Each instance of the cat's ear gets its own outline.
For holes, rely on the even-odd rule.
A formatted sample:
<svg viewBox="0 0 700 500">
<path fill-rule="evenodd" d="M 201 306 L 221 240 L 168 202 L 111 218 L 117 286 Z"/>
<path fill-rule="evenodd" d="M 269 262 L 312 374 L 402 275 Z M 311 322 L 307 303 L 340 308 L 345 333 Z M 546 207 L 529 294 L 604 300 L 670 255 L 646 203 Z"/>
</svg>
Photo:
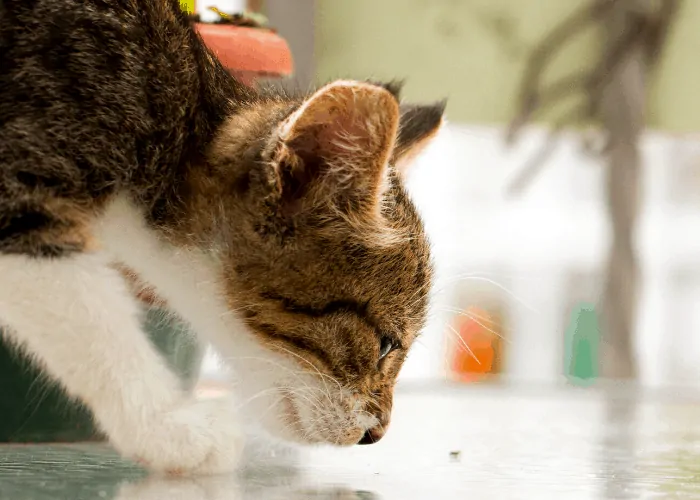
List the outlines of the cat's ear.
<svg viewBox="0 0 700 500">
<path fill-rule="evenodd" d="M 392 158 L 392 162 L 397 170 L 404 176 L 414 158 L 427 146 L 436 135 L 443 123 L 444 112 L 446 104 L 445 100 L 431 105 L 423 105 L 401 104 L 400 109 L 400 122 L 398 136 Z"/>
<path fill-rule="evenodd" d="M 379 86 L 385 89 L 391 93 L 398 100 L 400 100 L 400 95 L 404 85 L 404 81 L 402 80 L 395 79 L 387 82 L 384 82 L 369 80 L 369 83 L 375 85 Z"/>
<path fill-rule="evenodd" d="M 276 165 L 282 190 L 282 196 L 287 205 L 299 207 L 310 196 L 315 199 L 332 197 L 333 201 L 348 207 L 369 207 L 378 205 L 385 181 L 387 165 L 393 153 L 399 121 L 399 105 L 395 96 L 385 88 L 373 84 L 350 81 L 337 81 L 318 90 L 281 124 L 278 131 L 279 143 Z"/>
</svg>

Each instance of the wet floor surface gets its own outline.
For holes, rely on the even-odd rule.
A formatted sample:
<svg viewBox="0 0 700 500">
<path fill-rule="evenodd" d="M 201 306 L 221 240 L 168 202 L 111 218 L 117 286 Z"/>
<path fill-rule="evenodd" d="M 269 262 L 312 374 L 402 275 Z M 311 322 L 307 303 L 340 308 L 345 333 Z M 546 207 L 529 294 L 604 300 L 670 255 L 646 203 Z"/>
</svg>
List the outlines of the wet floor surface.
<svg viewBox="0 0 700 500">
<path fill-rule="evenodd" d="M 514 389 L 433 387 L 397 393 L 393 427 L 383 442 L 367 447 L 276 452 L 253 446 L 246 459 L 247 467 L 235 476 L 189 479 L 150 478 L 143 470 L 119 458 L 104 445 L 0 446 L 0 499 L 24 500 L 65 499 L 174 500 L 361 499 L 365 500 L 460 499 L 614 499 L 667 498 L 700 499 L 700 398 L 621 396 L 620 392 L 575 389 L 522 392 Z"/>
</svg>

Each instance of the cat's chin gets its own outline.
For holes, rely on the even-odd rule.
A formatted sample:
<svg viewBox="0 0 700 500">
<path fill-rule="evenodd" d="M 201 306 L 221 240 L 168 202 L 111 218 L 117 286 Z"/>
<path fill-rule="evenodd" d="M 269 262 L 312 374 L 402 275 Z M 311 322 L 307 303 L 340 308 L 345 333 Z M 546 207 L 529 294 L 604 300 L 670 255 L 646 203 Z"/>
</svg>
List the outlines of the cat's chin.
<svg viewBox="0 0 700 500">
<path fill-rule="evenodd" d="M 280 445 L 305 446 L 327 445 L 337 447 L 347 447 L 357 444 L 365 431 L 360 428 L 334 430 L 330 425 L 324 427 L 327 431 L 327 436 L 323 434 L 317 426 L 307 424 L 306 422 L 318 421 L 318 417 L 309 414 L 308 409 L 300 408 L 292 396 L 285 393 L 276 406 L 276 411 L 259 412 L 252 408 L 246 413 L 245 420 L 252 425 L 256 433 L 267 440 Z"/>
<path fill-rule="evenodd" d="M 277 444 L 289 446 L 318 446 L 347 447 L 356 445 L 360 438 L 354 439 L 350 442 L 338 442 L 328 439 L 324 439 L 318 435 L 311 435 L 305 432 L 291 432 L 282 425 L 280 426 L 263 426 L 259 427 L 265 437 Z"/>
</svg>

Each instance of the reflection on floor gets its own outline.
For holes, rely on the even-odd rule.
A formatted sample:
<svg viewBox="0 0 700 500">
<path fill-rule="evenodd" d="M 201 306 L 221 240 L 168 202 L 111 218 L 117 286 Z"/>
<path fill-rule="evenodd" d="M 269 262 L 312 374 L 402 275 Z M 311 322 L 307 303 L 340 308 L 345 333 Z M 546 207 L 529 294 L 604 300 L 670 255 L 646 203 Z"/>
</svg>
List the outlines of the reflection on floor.
<svg viewBox="0 0 700 500">
<path fill-rule="evenodd" d="M 560 390 L 536 393 L 503 388 L 474 387 L 470 388 L 435 387 L 398 393 L 394 421 L 390 434 L 378 445 L 340 450 L 331 449 L 297 450 L 280 454 L 259 447 L 249 450 L 246 468 L 237 475 L 210 478 L 176 479 L 149 477 L 143 470 L 119 458 L 106 447 L 98 445 L 56 446 L 0 446 L 0 499 L 27 500 L 61 499 L 180 500 L 362 499 L 366 500 L 459 499 L 589 499 L 700 498 L 700 399 L 644 398 L 603 390 Z"/>
</svg>

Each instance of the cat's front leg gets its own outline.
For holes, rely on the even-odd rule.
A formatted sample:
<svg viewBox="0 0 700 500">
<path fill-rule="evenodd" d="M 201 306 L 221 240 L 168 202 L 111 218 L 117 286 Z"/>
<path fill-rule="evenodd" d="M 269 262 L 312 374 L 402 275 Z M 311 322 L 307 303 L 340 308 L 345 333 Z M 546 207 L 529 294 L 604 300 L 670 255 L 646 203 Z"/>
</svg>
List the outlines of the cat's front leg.
<svg viewBox="0 0 700 500">
<path fill-rule="evenodd" d="M 74 397 L 83 401 L 93 412 L 99 425 L 120 452 L 156 470 L 184 473 L 218 473 L 234 468 L 241 453 L 242 437 L 233 414 L 233 405 L 227 400 L 198 401 L 188 397 L 181 391 L 177 379 L 167 368 L 140 328 L 138 308 L 121 276 L 99 255 L 79 255 L 52 259 L 32 258 L 20 255 L 0 255 L 0 320 L 7 328 L 5 334 L 23 345 L 31 356 Z"/>
</svg>

